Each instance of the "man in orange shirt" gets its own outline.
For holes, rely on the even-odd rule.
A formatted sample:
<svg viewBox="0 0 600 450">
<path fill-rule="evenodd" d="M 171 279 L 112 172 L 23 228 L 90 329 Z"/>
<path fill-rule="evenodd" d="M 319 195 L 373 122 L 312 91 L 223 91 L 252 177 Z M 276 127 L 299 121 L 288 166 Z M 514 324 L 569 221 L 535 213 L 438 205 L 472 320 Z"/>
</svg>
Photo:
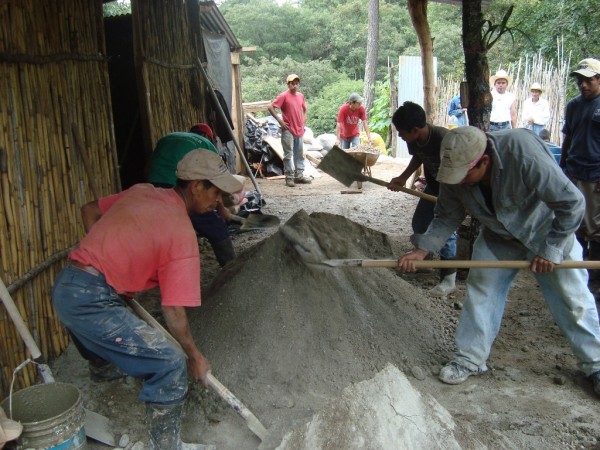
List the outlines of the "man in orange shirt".
<svg viewBox="0 0 600 450">
<path fill-rule="evenodd" d="M 283 161 L 286 187 L 294 187 L 295 183 L 308 184 L 312 182 L 311 178 L 304 176 L 304 166 L 303 143 L 304 128 L 306 120 L 307 107 L 303 94 L 298 91 L 300 83 L 300 79 L 298 75 L 294 74 L 290 74 L 287 79 L 288 90 L 280 93 L 268 108 L 271 115 L 279 122 L 281 129 L 281 139 L 284 155 Z M 276 112 L 275 108 L 280 109 L 282 114 L 281 118 Z"/>
<path fill-rule="evenodd" d="M 57 277 L 52 295 L 55 308 L 61 321 L 78 342 L 78 347 L 86 359 L 103 360 L 131 376 L 142 379 L 143 383 L 139 398 L 147 404 L 147 420 L 150 426 L 148 449 L 181 449 L 180 428 L 184 401 L 188 388 L 188 371 L 195 380 L 204 380 L 211 366 L 194 343 L 186 314 L 186 307 L 200 307 L 200 257 L 195 232 L 188 215 L 213 211 L 222 192 L 232 193 L 242 189 L 241 177 L 230 174 L 222 159 L 209 149 L 198 149 L 187 153 L 177 165 L 177 182 L 173 189 L 156 188 L 149 184 L 138 184 L 122 192 L 88 203 L 82 207 L 82 217 L 86 234 L 77 248 L 69 254 L 69 264 Z M 162 311 L 169 330 L 182 347 L 183 351 L 131 312 L 121 297 L 160 286 Z M 188 444 L 188 448 L 203 448 Z"/>
</svg>

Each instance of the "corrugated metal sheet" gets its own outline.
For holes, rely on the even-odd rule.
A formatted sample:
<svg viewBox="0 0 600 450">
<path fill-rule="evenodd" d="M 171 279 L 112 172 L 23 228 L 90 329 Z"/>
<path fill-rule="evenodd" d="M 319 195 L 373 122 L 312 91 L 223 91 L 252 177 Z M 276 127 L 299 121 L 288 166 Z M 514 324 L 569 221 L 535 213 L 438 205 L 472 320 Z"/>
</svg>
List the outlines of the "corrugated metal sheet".
<svg viewBox="0 0 600 450">
<path fill-rule="evenodd" d="M 223 35 L 226 37 L 231 51 L 239 51 L 242 47 L 236 38 L 216 5 L 214 1 L 207 1 L 203 2 L 199 2 L 200 10 L 200 22 L 202 27 L 211 32 Z"/>
<path fill-rule="evenodd" d="M 424 101 L 422 66 L 420 56 L 413 56 L 399 55 L 398 74 L 398 105 L 401 106 L 406 101 L 410 101 L 418 104 L 422 106 Z M 397 150 L 398 157 L 409 157 L 406 143 L 402 139 L 398 139 Z M 434 74 L 437 79 L 437 58 L 434 57 Z"/>
</svg>

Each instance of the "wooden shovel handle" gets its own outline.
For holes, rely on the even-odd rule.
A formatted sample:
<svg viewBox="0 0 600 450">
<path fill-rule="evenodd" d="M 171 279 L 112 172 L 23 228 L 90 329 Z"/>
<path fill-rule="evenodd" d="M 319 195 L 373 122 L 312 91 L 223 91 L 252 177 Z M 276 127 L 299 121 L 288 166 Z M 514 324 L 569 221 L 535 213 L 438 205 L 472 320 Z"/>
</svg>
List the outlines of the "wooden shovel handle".
<svg viewBox="0 0 600 450">
<path fill-rule="evenodd" d="M 437 202 L 437 197 L 432 195 L 423 193 L 419 191 L 411 189 L 404 187 L 399 187 L 399 191 L 424 199 L 433 202 Z M 361 175 L 360 181 L 367 181 L 384 187 L 388 187 L 389 183 L 383 180 L 378 179 L 365 175 Z"/>
<path fill-rule="evenodd" d="M 463 269 L 480 268 L 499 268 L 526 269 L 530 267 L 531 261 L 511 260 L 498 261 L 478 260 L 426 260 L 422 261 L 413 261 L 415 268 L 430 268 L 434 269 L 449 268 Z M 600 269 L 600 261 L 575 261 L 569 260 L 555 266 L 555 269 L 568 269 L 573 268 L 596 269 Z M 362 260 L 361 267 L 397 267 L 399 261 L 395 260 Z"/>
</svg>

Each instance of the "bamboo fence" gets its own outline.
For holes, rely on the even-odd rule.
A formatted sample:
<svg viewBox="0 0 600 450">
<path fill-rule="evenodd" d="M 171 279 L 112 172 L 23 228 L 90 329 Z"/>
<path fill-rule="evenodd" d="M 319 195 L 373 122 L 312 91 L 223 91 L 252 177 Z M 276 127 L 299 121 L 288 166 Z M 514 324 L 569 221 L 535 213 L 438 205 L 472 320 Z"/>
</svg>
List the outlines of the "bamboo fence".
<svg viewBox="0 0 600 450">
<path fill-rule="evenodd" d="M 58 320 L 51 303 L 51 287 L 68 251 L 83 235 L 78 208 L 94 198 L 91 187 L 95 185 L 102 196 L 119 190 L 108 76 L 105 57 L 101 2 L 84 0 L 23 0 L 0 3 L 0 151 L 0 274 L 46 360 L 61 354 L 68 343 L 68 336 Z M 30 357 L 4 308 L 0 306 L 0 382 L 3 394 L 7 393 L 15 367 Z M 29 364 L 15 377 L 15 389 L 26 387 L 36 381 L 35 368 Z M 76 143 L 76 135 L 80 135 L 80 144 Z M 86 171 L 85 159 L 90 162 Z"/>
<path fill-rule="evenodd" d="M 524 101 L 531 96 L 529 89 L 534 82 L 540 83 L 544 90 L 541 97 L 547 99 L 550 105 L 551 113 L 550 120 L 546 127 L 551 132 L 551 141 L 559 145 L 561 144 L 561 131 L 563 123 L 566 103 L 566 88 L 570 64 L 569 58 L 565 58 L 564 54 L 559 52 L 556 61 L 545 61 L 540 54 L 521 58 L 516 62 L 504 64 L 489 71 L 493 74 L 499 69 L 504 69 L 513 76 L 513 82 L 509 89 L 517 98 L 517 126 L 524 126 L 521 114 Z M 447 108 L 452 97 L 459 93 L 460 80 L 450 78 L 445 80 L 438 80 L 438 101 L 436 115 L 439 125 L 447 126 L 448 121 Z"/>
</svg>

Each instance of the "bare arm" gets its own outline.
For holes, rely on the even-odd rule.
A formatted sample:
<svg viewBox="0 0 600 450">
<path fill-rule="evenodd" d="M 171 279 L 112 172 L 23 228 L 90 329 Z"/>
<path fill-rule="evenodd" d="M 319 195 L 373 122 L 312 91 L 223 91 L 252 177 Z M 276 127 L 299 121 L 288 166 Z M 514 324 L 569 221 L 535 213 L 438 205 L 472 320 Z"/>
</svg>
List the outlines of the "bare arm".
<svg viewBox="0 0 600 450">
<path fill-rule="evenodd" d="M 516 123 L 517 117 L 516 100 L 512 103 L 510 112 L 511 116 L 511 124 L 512 128 L 516 128 L 517 122 Z"/>
<path fill-rule="evenodd" d="M 81 214 L 84 227 L 86 234 L 90 230 L 93 225 L 99 220 L 102 215 L 100 210 L 99 205 L 97 200 L 85 204 L 81 208 Z"/>
<path fill-rule="evenodd" d="M 273 105 L 269 105 L 268 110 L 271 115 L 277 120 L 280 125 L 281 129 L 289 130 L 289 126 L 286 124 L 276 111 Z"/>
<path fill-rule="evenodd" d="M 363 124 L 364 129 L 366 133 L 369 143 L 371 143 L 372 145 L 373 140 L 372 140 L 368 126 L 368 124 L 366 120 L 362 122 Z"/>
<path fill-rule="evenodd" d="M 192 337 L 186 312 L 185 307 L 181 306 L 163 306 L 162 310 L 169 330 L 176 340 L 179 342 L 188 358 L 188 369 L 195 380 L 201 380 L 206 384 L 206 377 L 207 373 L 210 369 L 210 365 L 208 361 L 198 349 Z"/>
<path fill-rule="evenodd" d="M 404 187 L 408 179 L 418 168 L 422 164 L 421 160 L 413 156 L 410 161 L 406 169 L 399 176 L 392 179 L 389 184 L 388 189 L 394 191 L 399 191 L 398 187 Z"/>
</svg>

